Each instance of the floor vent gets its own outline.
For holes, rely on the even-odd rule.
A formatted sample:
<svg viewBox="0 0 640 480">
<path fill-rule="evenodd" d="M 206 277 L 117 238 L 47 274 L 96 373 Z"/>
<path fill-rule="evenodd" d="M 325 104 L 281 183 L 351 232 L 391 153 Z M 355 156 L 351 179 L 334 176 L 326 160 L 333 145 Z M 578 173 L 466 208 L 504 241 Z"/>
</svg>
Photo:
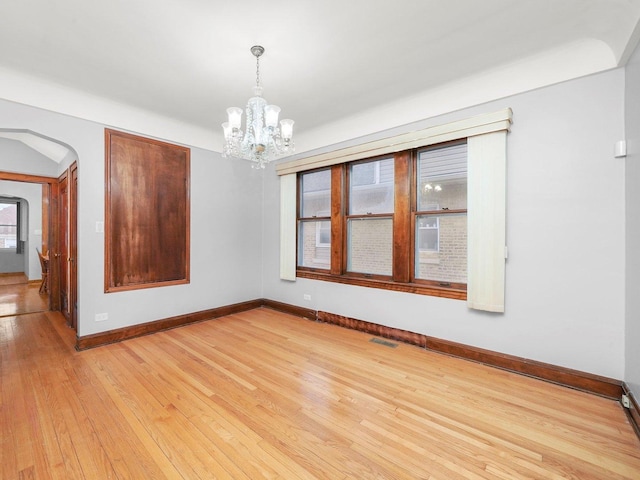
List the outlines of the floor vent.
<svg viewBox="0 0 640 480">
<path fill-rule="evenodd" d="M 399 344 L 395 343 L 378 338 L 373 338 L 369 341 L 373 343 L 374 343 L 393 348 L 396 348 Z"/>
</svg>

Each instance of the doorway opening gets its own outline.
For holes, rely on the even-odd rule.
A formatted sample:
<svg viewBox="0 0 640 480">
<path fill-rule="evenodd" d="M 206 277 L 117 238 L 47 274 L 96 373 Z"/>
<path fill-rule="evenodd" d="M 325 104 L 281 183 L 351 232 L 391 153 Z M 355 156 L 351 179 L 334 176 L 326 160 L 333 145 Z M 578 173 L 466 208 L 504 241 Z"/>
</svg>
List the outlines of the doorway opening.
<svg viewBox="0 0 640 480">
<path fill-rule="evenodd" d="M 16 265 L 12 266 L 2 259 L 2 245 L 0 245 L 0 316 L 40 312 L 45 310 L 60 311 L 65 318 L 68 326 L 77 329 L 77 155 L 71 147 L 58 141 L 27 130 L 14 130 L 0 129 L 0 244 L 2 244 L 3 224 L 7 229 L 5 245 Z M 9 220 L 4 224 L 1 212 L 6 209 Z M 8 214 L 17 211 L 18 219 Z"/>
</svg>

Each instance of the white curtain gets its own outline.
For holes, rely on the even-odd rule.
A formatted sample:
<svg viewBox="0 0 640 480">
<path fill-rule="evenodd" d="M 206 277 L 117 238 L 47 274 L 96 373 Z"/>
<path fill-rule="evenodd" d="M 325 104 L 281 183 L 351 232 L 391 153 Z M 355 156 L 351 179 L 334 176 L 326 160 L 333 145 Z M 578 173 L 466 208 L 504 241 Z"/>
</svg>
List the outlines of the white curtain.
<svg viewBox="0 0 640 480">
<path fill-rule="evenodd" d="M 507 130 L 503 130 L 468 138 L 468 266 L 467 303 L 469 308 L 494 312 L 504 312 L 505 288 L 506 217 L 506 144 Z"/>
<path fill-rule="evenodd" d="M 296 281 L 296 226 L 297 222 L 296 215 L 296 173 L 286 175 L 280 176 L 280 231 L 281 235 L 280 240 L 280 278 L 284 280 Z"/>
</svg>

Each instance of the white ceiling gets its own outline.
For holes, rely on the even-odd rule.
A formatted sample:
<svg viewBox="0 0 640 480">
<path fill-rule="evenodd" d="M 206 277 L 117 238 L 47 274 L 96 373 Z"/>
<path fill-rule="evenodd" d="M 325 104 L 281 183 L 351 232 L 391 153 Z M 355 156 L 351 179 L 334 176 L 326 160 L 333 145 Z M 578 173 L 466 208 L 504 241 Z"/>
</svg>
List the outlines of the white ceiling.
<svg viewBox="0 0 640 480">
<path fill-rule="evenodd" d="M 222 124 L 227 106 L 244 106 L 255 82 L 255 60 L 248 49 L 258 43 L 267 49 L 260 63 L 265 99 L 282 107 L 282 116 L 296 120 L 294 129 L 299 152 L 418 120 L 485 101 L 623 65 L 639 41 L 640 0 L 271 0 L 218 1 L 214 0 L 14 0 L 0 3 L 0 97 L 183 143 L 220 150 Z M 23 128 L 19 125 L 0 125 L 5 128 Z"/>
</svg>

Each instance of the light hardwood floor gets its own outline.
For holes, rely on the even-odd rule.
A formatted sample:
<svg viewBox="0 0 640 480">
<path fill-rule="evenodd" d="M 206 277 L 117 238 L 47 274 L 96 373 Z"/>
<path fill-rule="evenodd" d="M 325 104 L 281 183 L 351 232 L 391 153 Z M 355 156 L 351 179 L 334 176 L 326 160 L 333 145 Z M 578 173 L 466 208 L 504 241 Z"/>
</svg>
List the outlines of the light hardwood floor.
<svg viewBox="0 0 640 480">
<path fill-rule="evenodd" d="M 40 282 L 35 282 L 29 283 L 25 274 L 0 274 L 0 317 L 11 315 L 18 315 L 26 313 L 40 312 L 48 310 L 48 294 L 39 294 Z"/>
<path fill-rule="evenodd" d="M 402 344 L 394 348 L 371 342 L 371 335 L 298 318 L 263 308 L 86 351 L 74 351 L 74 333 L 65 326 L 61 315 L 50 312 L 0 318 L 1 436 L 0 461 L 2 478 L 115 479 L 254 479 L 267 478 L 298 479 L 522 479 L 640 479 L 640 444 L 620 406 L 614 401 Z"/>
</svg>

